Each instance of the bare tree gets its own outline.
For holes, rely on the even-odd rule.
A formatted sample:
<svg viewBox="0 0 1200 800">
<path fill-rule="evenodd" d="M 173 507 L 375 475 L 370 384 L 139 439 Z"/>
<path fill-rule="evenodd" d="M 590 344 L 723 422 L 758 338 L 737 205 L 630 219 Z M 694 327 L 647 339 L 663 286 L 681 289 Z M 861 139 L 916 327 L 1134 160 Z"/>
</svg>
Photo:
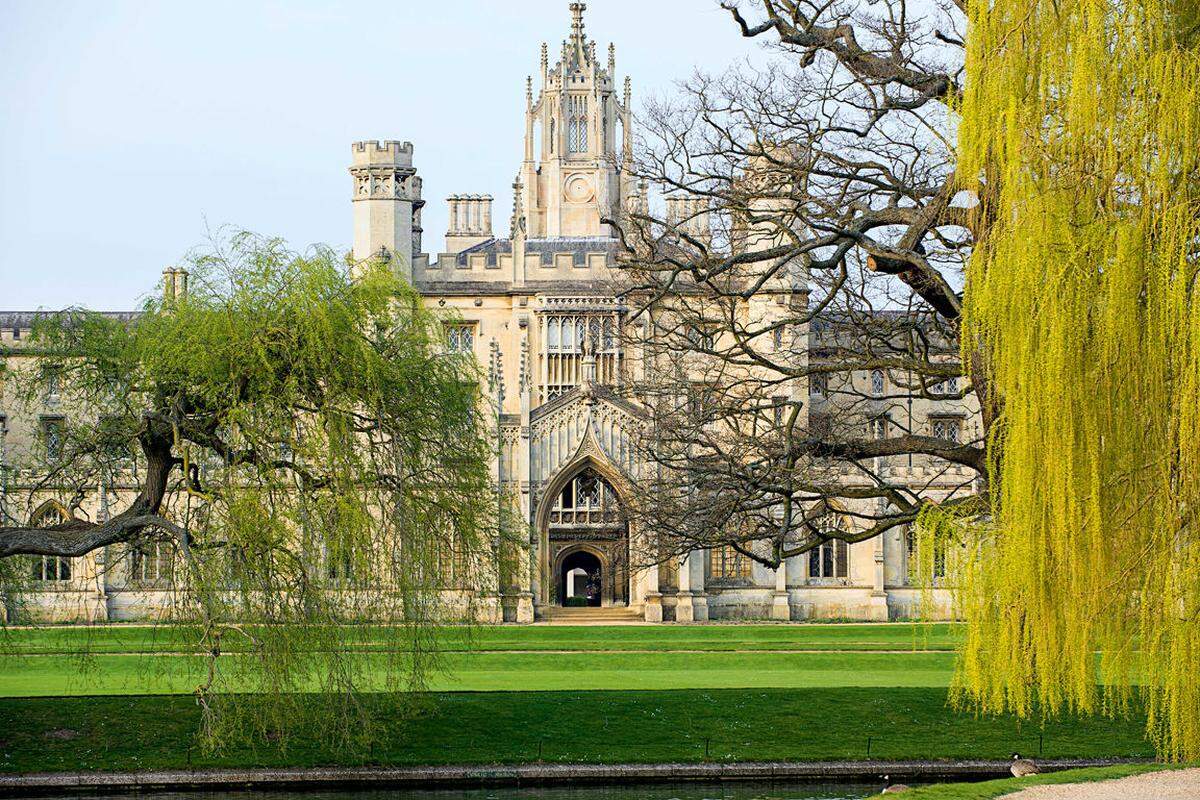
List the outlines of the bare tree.
<svg viewBox="0 0 1200 800">
<path fill-rule="evenodd" d="M 908 0 L 793 2 L 723 3 L 741 36 L 762 39 L 772 55 L 768 65 L 743 65 L 718 76 L 695 74 L 675 96 L 651 106 L 641 126 L 636 168 L 643 190 L 617 225 L 627 248 L 623 287 L 641 321 L 631 326 L 647 379 L 631 388 L 652 411 L 644 458 L 652 466 L 638 505 L 668 542 L 661 556 L 726 544 L 771 567 L 834 538 L 857 542 L 913 521 L 928 502 L 978 505 L 987 467 L 983 443 L 993 416 L 985 388 L 962 372 L 958 336 L 964 263 L 983 219 L 976 202 L 956 191 L 950 107 L 960 91 L 962 8 Z M 667 195 L 663 214 L 645 200 L 651 184 Z"/>
</svg>

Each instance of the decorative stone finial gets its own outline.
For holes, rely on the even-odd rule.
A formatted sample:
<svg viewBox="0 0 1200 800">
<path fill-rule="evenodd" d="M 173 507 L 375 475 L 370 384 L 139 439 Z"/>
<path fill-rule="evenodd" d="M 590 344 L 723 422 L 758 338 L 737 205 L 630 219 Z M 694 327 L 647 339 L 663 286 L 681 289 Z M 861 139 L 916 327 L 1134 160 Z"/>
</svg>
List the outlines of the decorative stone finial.
<svg viewBox="0 0 1200 800">
<path fill-rule="evenodd" d="M 588 55 L 586 39 L 584 32 L 583 13 L 586 9 L 586 4 L 581 2 L 574 2 L 569 5 L 572 16 L 572 30 L 570 38 L 570 50 L 574 58 L 575 67 L 584 64 Z"/>
<path fill-rule="evenodd" d="M 582 40 L 584 27 L 583 14 L 587 7 L 585 2 L 573 2 L 569 4 L 569 8 L 572 15 L 572 38 Z"/>
<path fill-rule="evenodd" d="M 512 185 L 513 193 L 513 197 L 512 216 L 510 222 L 510 237 L 515 239 L 519 236 L 523 237 L 525 229 L 525 221 L 524 210 L 522 206 L 522 191 L 523 185 L 519 173 Z"/>
</svg>

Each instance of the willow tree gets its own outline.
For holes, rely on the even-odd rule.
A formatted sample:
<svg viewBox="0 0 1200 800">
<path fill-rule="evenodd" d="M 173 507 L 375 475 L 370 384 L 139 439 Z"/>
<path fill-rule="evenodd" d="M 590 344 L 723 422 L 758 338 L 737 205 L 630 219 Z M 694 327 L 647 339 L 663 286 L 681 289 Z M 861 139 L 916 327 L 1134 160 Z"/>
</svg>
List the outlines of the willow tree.
<svg viewBox="0 0 1200 800">
<path fill-rule="evenodd" d="M 476 366 L 470 357 L 446 352 L 442 322 L 423 309 L 420 298 L 385 269 L 364 265 L 352 281 L 339 257 L 328 248 L 296 253 L 281 242 L 244 234 L 229 238 L 193 259 L 188 293 L 151 302 L 131 321 L 78 311 L 45 315 L 24 347 L 8 354 L 7 391 L 31 405 L 53 385 L 76 410 L 47 458 L 26 451 L 24 469 L 8 487 L 7 518 L 0 520 L 0 587 L 18 614 L 29 557 L 78 557 L 103 549 L 105 569 L 118 564 L 127 552 L 166 547 L 175 572 L 174 593 L 166 618 L 174 648 L 205 653 L 207 665 L 175 659 L 197 673 L 197 694 L 212 742 L 236 731 L 283 734 L 318 696 L 329 734 L 367 735 L 360 690 L 419 689 L 435 654 L 441 609 L 435 598 L 449 571 L 465 569 L 493 542 L 496 515 L 489 473 L 485 414 L 479 413 Z M 30 519 L 32 510 L 49 496 L 63 503 L 60 519 Z M 383 623 L 355 632 L 353 622 Z"/>
<path fill-rule="evenodd" d="M 1040 713 L 1066 707 L 1085 712 L 1117 708 L 1140 691 L 1147 701 L 1150 732 L 1164 757 L 1200 759 L 1200 374 L 1200 304 L 1196 300 L 1200 253 L 1200 10 L 1189 0 L 994 0 L 971 4 L 957 174 L 977 193 L 987 233 L 976 245 L 969 268 L 964 317 L 964 352 L 993 388 L 1001 413 L 991 433 L 992 511 L 987 524 L 978 524 L 963 600 L 971 627 L 956 685 L 959 699 L 992 710 Z"/>
</svg>

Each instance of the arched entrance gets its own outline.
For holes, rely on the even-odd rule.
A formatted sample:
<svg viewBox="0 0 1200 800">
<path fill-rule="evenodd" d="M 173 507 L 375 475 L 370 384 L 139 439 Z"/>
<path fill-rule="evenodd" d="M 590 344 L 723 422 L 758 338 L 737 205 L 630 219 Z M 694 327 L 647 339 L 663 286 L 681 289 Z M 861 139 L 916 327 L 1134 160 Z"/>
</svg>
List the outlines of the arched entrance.
<svg viewBox="0 0 1200 800">
<path fill-rule="evenodd" d="M 600 558 L 595 554 L 586 550 L 576 550 L 564 555 L 561 559 L 558 572 L 560 604 L 566 606 L 578 606 L 583 605 L 597 607 L 602 604 L 602 589 L 604 581 L 603 566 Z"/>
<path fill-rule="evenodd" d="M 577 597 L 576 580 L 586 597 L 588 605 L 608 607 L 629 605 L 630 599 L 629 550 L 628 522 L 613 480 L 620 480 L 609 465 L 585 457 L 559 474 L 549 485 L 540 505 L 537 521 L 542 539 L 542 603 L 561 606 L 580 602 L 569 598 Z"/>
</svg>

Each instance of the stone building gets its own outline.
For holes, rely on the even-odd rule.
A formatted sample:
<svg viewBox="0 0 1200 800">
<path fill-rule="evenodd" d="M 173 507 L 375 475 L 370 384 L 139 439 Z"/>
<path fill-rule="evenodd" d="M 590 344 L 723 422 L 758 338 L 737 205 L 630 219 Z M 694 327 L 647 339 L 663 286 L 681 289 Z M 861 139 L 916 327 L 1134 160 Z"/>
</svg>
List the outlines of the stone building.
<svg viewBox="0 0 1200 800">
<path fill-rule="evenodd" d="M 532 79 L 526 86 L 524 151 L 513 186 L 514 209 L 507 238 L 495 236 L 491 194 L 450 194 L 445 253 L 423 253 L 423 188 L 410 142 L 365 140 L 351 145 L 353 260 L 384 259 L 447 317 L 447 347 L 474 353 L 486 370 L 500 438 L 495 474 L 529 524 L 528 542 L 511 586 L 472 587 L 487 618 L 520 623 L 564 613 L 562 605 L 599 604 L 609 615 L 657 621 L 836 618 L 882 620 L 912 615 L 919 591 L 908 585 L 909 545 L 902 530 L 860 544 L 830 543 L 773 571 L 727 551 L 693 551 L 677 563 L 652 564 L 646 557 L 654 532 L 638 530 L 626 506 L 639 472 L 636 444 L 644 410 L 616 387 L 644 368 L 619 335 L 627 310 L 614 294 L 610 277 L 620 244 L 606 221 L 647 199 L 623 168 L 630 158 L 630 79 L 618 83 L 614 50 L 610 45 L 604 64 L 584 31 L 584 3 L 571 3 L 571 29 L 554 61 L 543 44 L 536 95 Z M 125 555 L 121 568 L 100 569 L 106 555 L 77 559 L 43 559 L 35 568 L 44 613 L 58 618 L 125 619 L 151 615 L 170 600 L 170 571 L 153 552 Z M 36 440 L 51 448 L 55 424 L 69 411 L 48 396 L 42 408 L 6 411 L 0 394 L 0 457 Z M 908 407 L 914 429 L 937 424 L 943 436 L 970 436 L 976 410 L 964 402 Z M 962 484 L 964 474 L 943 474 L 924 463 L 907 461 L 882 467 L 936 492 Z M 33 318 L 29 312 L 0 312 L 2 343 L 19 346 Z M 819 410 L 825 389 L 802 382 L 794 389 Z M 118 487 L 98 487 L 92 513 L 101 514 Z M 186 274 L 173 270 L 166 273 L 166 291 L 185 292 Z M 59 500 L 49 499 L 33 513 L 44 516 L 64 512 Z M 21 481 L 10 460 L 2 478 L 11 486 Z M 880 375 L 854 377 L 870 384 Z M 672 208 L 681 217 L 692 209 Z"/>
</svg>

